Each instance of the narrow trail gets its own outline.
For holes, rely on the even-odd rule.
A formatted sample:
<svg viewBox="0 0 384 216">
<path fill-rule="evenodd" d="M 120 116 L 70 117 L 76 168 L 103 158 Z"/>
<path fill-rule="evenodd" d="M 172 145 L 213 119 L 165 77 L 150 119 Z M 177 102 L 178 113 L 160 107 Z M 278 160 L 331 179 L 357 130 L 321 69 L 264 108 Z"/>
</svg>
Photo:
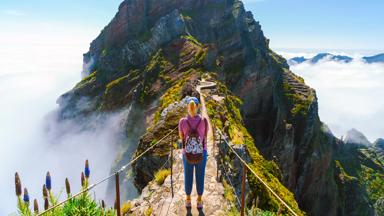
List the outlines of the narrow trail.
<svg viewBox="0 0 384 216">
<path fill-rule="evenodd" d="M 173 180 L 174 197 L 172 199 L 171 190 L 171 179 L 169 175 L 161 187 L 152 182 L 143 190 L 142 197 L 140 197 L 140 202 L 147 202 L 148 205 L 141 203 L 137 206 L 132 208 L 134 214 L 138 213 L 138 215 L 144 214 L 149 205 L 152 209 L 152 215 L 164 216 L 195 215 L 226 215 L 226 212 L 230 205 L 224 197 L 224 188 L 222 184 L 216 180 L 217 165 L 215 159 L 214 142 L 215 142 L 212 129 L 205 105 L 204 94 L 200 91 L 204 88 L 210 88 L 215 87 L 216 84 L 211 82 L 207 82 L 203 80 L 196 89 L 200 93 L 201 109 L 201 113 L 203 117 L 207 118 L 209 124 L 209 128 L 207 138 L 207 145 L 208 157 L 206 166 L 205 181 L 205 185 L 203 197 L 204 208 L 199 212 L 196 207 L 197 196 L 194 177 L 194 187 L 191 195 L 192 201 L 192 208 L 187 210 L 185 206 L 184 178 L 182 156 L 181 150 L 174 151 Z M 133 206 L 135 206 L 135 201 L 133 201 Z"/>
</svg>

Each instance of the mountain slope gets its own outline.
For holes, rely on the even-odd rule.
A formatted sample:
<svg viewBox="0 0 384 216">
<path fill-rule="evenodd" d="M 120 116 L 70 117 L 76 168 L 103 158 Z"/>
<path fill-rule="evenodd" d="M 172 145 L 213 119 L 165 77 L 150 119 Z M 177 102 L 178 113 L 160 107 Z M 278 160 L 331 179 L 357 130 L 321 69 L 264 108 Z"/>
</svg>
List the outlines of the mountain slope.
<svg viewBox="0 0 384 216">
<path fill-rule="evenodd" d="M 133 149 L 138 155 L 176 126 L 180 117 L 186 115 L 184 107 L 178 103 L 187 95 L 200 95 L 194 89 L 202 76 L 207 76 L 218 84 L 216 92 L 223 101 L 207 100 L 208 113 L 214 124 L 223 130 L 233 143 L 245 148 L 244 156 L 248 157 L 250 165 L 267 180 L 284 199 L 301 214 L 301 209 L 311 215 L 350 215 L 352 209 L 358 206 L 358 212 L 366 212 L 369 216 L 374 210 L 362 191 L 366 190 L 363 186 L 355 184 L 356 190 L 350 192 L 348 199 L 344 195 L 349 184 L 341 174 L 342 166 L 336 159 L 343 142 L 334 137 L 318 117 L 317 97 L 315 91 L 305 84 L 303 79 L 290 71 L 286 60 L 269 49 L 269 40 L 265 38 L 260 25 L 253 18 L 252 14 L 246 11 L 241 1 L 233 0 L 126 0 L 120 5 L 118 13 L 91 44 L 89 52 L 84 55 L 84 77 L 82 81 L 58 100 L 61 108 L 61 118 L 85 119 L 90 113 L 108 113 L 131 106 L 130 117 L 124 125 L 128 139 L 123 144 L 125 151 L 121 153 L 115 166 L 118 167 L 130 160 Z M 153 178 L 154 174 L 167 160 L 171 143 L 177 139 L 177 132 L 162 142 L 151 153 L 135 163 L 132 170 L 135 185 L 140 192 Z M 260 197 L 258 207 L 265 210 L 278 211 L 279 203 L 253 176 L 248 176 L 250 194 L 247 199 L 247 207 L 256 206 L 256 198 Z M 240 190 L 238 171 L 235 166 L 231 170 L 237 190 Z M 234 156 L 229 154 L 223 162 L 230 168 Z M 133 198 L 132 193 L 121 185 L 126 198 Z M 130 181 L 131 172 L 128 172 L 124 181 Z"/>
</svg>

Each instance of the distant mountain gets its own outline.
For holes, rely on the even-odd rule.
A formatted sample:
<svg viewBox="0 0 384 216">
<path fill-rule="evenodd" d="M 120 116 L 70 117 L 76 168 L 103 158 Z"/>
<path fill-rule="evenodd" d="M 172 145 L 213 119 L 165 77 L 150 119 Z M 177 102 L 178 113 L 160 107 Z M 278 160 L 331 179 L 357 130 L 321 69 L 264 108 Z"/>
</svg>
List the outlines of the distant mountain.
<svg viewBox="0 0 384 216">
<path fill-rule="evenodd" d="M 339 55 L 335 55 L 328 53 L 322 53 L 318 54 L 311 59 L 310 58 L 311 63 L 316 63 L 322 60 L 326 60 L 335 61 L 343 62 L 347 63 L 352 61 L 354 59 L 352 58 L 347 56 Z"/>
<path fill-rule="evenodd" d="M 384 139 L 380 138 L 378 139 L 374 142 L 374 146 L 378 148 L 382 148 L 380 149 L 384 150 Z"/>
<path fill-rule="evenodd" d="M 307 59 L 304 57 L 295 57 L 288 60 L 288 62 L 289 65 L 299 64 L 304 62 L 308 60 L 309 59 Z"/>
<path fill-rule="evenodd" d="M 368 140 L 363 133 L 353 128 L 354 129 L 349 130 L 346 135 L 344 139 L 342 140 L 347 144 L 352 144 L 359 145 L 368 146 L 372 145 Z"/>
<path fill-rule="evenodd" d="M 295 57 L 288 60 L 288 64 L 290 65 L 294 65 L 299 64 L 306 62 L 313 64 L 315 64 L 319 62 L 320 61 L 334 61 L 339 62 L 348 63 L 354 60 L 352 57 L 343 55 L 336 55 L 329 53 L 320 53 L 310 58 L 306 58 L 302 56 L 300 57 Z M 366 56 L 361 58 L 364 62 L 369 63 L 384 63 L 384 53 L 380 54 L 379 54 L 372 56 Z"/>
<path fill-rule="evenodd" d="M 373 56 L 365 57 L 362 58 L 365 62 L 370 63 L 384 63 L 384 53 L 376 55 Z"/>
</svg>

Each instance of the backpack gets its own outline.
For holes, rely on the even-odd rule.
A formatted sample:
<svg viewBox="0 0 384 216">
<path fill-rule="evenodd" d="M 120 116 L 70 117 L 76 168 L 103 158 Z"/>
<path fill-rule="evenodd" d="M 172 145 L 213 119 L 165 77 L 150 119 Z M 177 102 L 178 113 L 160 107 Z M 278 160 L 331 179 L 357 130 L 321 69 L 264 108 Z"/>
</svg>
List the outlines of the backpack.
<svg viewBox="0 0 384 216">
<path fill-rule="evenodd" d="M 187 124 L 188 124 L 189 130 L 184 143 L 185 153 L 186 158 L 189 163 L 192 164 L 196 164 L 202 161 L 203 160 L 204 146 L 205 145 L 204 140 L 205 139 L 201 140 L 198 132 L 198 128 L 201 122 L 202 118 L 200 118 L 195 128 L 193 128 L 190 124 L 188 120 L 186 120 Z M 207 129 L 207 125 L 205 120 L 205 132 Z"/>
</svg>

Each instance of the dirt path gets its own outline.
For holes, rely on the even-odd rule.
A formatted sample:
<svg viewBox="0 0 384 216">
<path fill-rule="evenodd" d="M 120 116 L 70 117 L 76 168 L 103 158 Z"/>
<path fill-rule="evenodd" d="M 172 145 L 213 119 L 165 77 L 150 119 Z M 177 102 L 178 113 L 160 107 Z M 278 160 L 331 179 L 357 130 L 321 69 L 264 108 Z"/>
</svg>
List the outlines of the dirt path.
<svg viewBox="0 0 384 216">
<path fill-rule="evenodd" d="M 148 211 L 148 206 L 151 206 L 152 210 L 152 215 L 167 216 L 192 215 L 226 215 L 229 204 L 224 197 L 224 189 L 222 184 L 216 181 L 216 176 L 217 168 L 215 159 L 214 144 L 214 140 L 211 126 L 205 105 L 204 95 L 201 92 L 201 88 L 210 88 L 215 86 L 215 83 L 210 82 L 206 82 L 203 80 L 196 90 L 200 92 L 201 112 L 202 116 L 208 119 L 209 127 L 207 138 L 207 147 L 208 155 L 205 178 L 205 185 L 203 197 L 204 206 L 203 210 L 199 212 L 196 207 L 197 193 L 196 195 L 195 181 L 191 196 L 192 200 L 192 208 L 188 212 L 185 206 L 184 177 L 183 170 L 183 166 L 181 154 L 181 150 L 175 151 L 174 156 L 173 174 L 174 182 L 174 197 L 171 196 L 171 180 L 170 176 L 167 177 L 163 185 L 159 186 L 155 183 L 151 183 L 144 189 L 142 194 L 145 195 L 140 198 L 141 202 L 145 202 L 149 205 L 142 203 L 138 206 L 133 208 L 134 212 L 140 215 Z"/>
</svg>

